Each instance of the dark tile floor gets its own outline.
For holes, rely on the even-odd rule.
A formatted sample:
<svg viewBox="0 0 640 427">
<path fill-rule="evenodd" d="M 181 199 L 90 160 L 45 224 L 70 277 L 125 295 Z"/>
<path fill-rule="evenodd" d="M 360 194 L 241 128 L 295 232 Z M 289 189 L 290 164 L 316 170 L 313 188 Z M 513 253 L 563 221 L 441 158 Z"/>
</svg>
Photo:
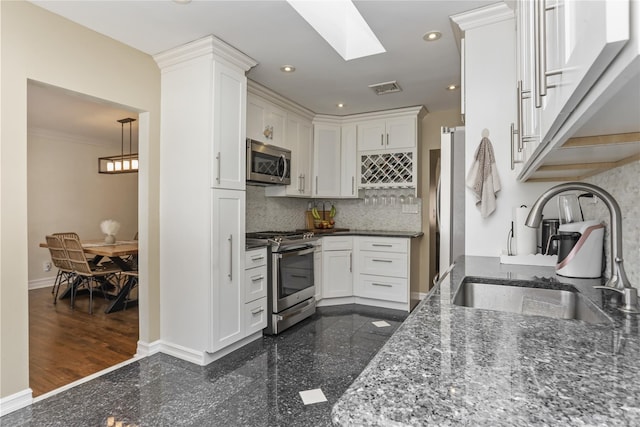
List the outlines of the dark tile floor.
<svg viewBox="0 0 640 427">
<path fill-rule="evenodd" d="M 406 317 L 406 313 L 393 310 L 352 305 L 319 308 L 315 315 L 277 336 L 266 336 L 219 360 L 202 367 L 162 354 L 157 354 L 131 364 L 91 381 L 0 418 L 0 426 L 74 426 L 107 426 L 109 417 L 126 425 L 150 426 L 326 426 L 331 424 L 330 415 L 332 406 Z M 328 401 L 304 406 L 299 391 L 321 388 Z M 384 320 L 391 326 L 378 328 L 371 321 Z"/>
</svg>

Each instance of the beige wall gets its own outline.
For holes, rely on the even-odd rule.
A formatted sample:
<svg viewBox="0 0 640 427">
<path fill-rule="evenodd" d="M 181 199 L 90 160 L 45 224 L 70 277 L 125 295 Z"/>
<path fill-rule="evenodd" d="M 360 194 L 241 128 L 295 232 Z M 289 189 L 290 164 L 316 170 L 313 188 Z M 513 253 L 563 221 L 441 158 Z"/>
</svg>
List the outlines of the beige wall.
<svg viewBox="0 0 640 427">
<path fill-rule="evenodd" d="M 141 282 L 140 293 L 140 339 L 146 343 L 159 339 L 158 226 L 160 73 L 153 59 L 149 56 L 68 21 L 24 1 L 1 1 L 0 28 L 2 73 L 1 77 L 0 192 L 0 370 L 0 398 L 26 390 L 28 386 L 28 278 L 27 129 L 27 78 L 78 92 L 126 106 L 140 112 L 141 139 L 140 143 L 139 206 Z"/>
<path fill-rule="evenodd" d="M 429 196 L 430 161 L 429 154 L 430 150 L 440 148 L 441 134 L 441 127 L 451 127 L 462 126 L 460 110 L 455 108 L 454 110 L 431 112 L 425 116 L 422 122 L 422 136 L 420 156 L 421 173 L 420 182 L 420 196 L 422 199 L 422 229 L 424 235 L 420 242 L 420 268 L 419 270 L 420 292 L 427 292 L 431 286 L 432 274 L 429 267 L 430 252 L 431 242 L 429 234 L 429 222 L 430 214 L 434 208 L 430 203 Z"/>
<path fill-rule="evenodd" d="M 120 223 L 121 227 L 116 237 L 120 240 L 129 240 L 133 238 L 138 228 L 138 173 L 114 175 L 98 174 L 97 169 L 97 158 L 116 154 L 112 148 L 77 139 L 72 136 L 53 135 L 38 130 L 34 131 L 30 129 L 28 133 L 27 153 L 28 241 L 28 277 L 30 285 L 40 286 L 52 283 L 57 271 L 54 267 L 49 273 L 43 271 L 43 262 L 50 260 L 49 250 L 39 247 L 39 243 L 44 241 L 45 236 L 54 232 L 75 231 L 83 239 L 100 239 L 104 237 L 100 229 L 100 221 L 112 218 Z"/>
</svg>

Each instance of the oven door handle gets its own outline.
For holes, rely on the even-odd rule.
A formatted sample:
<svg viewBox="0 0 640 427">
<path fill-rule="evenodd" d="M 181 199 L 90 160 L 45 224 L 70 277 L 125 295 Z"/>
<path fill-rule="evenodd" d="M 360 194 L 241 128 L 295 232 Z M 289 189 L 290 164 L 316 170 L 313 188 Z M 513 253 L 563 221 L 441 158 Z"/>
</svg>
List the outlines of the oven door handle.
<svg viewBox="0 0 640 427">
<path fill-rule="evenodd" d="M 291 252 L 276 253 L 279 259 L 291 257 L 296 256 L 301 256 L 313 253 L 315 252 L 315 248 L 312 248 L 314 247 L 302 250 L 289 251 Z"/>
</svg>

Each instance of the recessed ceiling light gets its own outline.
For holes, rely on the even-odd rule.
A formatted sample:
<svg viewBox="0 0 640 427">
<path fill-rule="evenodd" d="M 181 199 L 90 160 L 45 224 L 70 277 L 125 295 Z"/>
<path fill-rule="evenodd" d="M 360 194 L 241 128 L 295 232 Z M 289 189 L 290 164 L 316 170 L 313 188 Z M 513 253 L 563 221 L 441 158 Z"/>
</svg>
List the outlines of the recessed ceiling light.
<svg viewBox="0 0 640 427">
<path fill-rule="evenodd" d="M 284 65 L 279 69 L 283 72 L 287 73 L 291 73 L 295 71 L 296 69 L 294 66 L 290 65 Z"/>
<path fill-rule="evenodd" d="M 335 105 L 339 108 L 342 108 L 346 105 L 342 103 L 339 103 Z"/>
<path fill-rule="evenodd" d="M 287 0 L 293 9 L 322 36 L 345 61 L 387 52 L 351 0 L 316 1 L 302 0 Z"/>
<path fill-rule="evenodd" d="M 447 85 L 447 90 L 452 91 L 457 89 L 460 87 L 457 85 L 452 84 L 448 86 Z"/>
<path fill-rule="evenodd" d="M 176 3 L 181 4 L 187 4 L 191 2 L 191 0 L 172 0 Z"/>
<path fill-rule="evenodd" d="M 431 31 L 424 34 L 423 39 L 424 40 L 429 42 L 438 40 L 442 37 L 442 33 L 438 31 Z"/>
</svg>

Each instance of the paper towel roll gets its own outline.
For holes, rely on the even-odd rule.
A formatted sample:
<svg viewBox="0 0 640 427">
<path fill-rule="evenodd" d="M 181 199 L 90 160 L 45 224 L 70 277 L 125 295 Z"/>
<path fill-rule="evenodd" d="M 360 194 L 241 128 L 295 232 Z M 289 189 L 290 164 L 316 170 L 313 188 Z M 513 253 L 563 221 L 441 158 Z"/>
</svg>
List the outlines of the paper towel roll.
<svg viewBox="0 0 640 427">
<path fill-rule="evenodd" d="M 530 209 L 526 207 L 519 207 L 514 209 L 514 236 L 516 244 L 515 255 L 522 255 L 535 254 L 537 251 L 537 229 L 526 226 L 525 223 L 529 213 Z"/>
</svg>

